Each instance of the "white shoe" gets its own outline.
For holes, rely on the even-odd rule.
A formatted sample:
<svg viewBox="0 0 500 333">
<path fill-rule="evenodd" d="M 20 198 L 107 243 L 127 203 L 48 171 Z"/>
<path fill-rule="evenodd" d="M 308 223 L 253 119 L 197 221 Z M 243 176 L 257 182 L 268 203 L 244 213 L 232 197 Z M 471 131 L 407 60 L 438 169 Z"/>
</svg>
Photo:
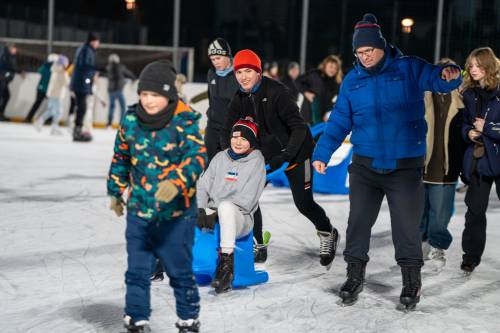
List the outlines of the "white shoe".
<svg viewBox="0 0 500 333">
<path fill-rule="evenodd" d="M 432 248 L 429 257 L 431 258 L 429 259 L 435 260 L 446 261 L 445 250 L 433 247 Z"/>
<path fill-rule="evenodd" d="M 423 260 L 429 260 L 431 259 L 430 255 L 432 248 L 432 247 L 427 241 L 423 241 L 422 244 Z"/>
</svg>

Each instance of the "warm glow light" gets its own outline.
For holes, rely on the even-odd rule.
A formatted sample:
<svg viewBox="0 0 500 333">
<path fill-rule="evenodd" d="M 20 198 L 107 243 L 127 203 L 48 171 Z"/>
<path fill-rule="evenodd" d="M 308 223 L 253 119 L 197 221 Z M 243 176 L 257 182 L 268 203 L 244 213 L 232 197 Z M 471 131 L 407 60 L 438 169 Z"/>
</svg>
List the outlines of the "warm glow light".
<svg viewBox="0 0 500 333">
<path fill-rule="evenodd" d="M 136 6 L 136 4 L 135 0 L 125 0 L 126 4 L 126 9 L 129 10 L 134 10 Z"/>
<path fill-rule="evenodd" d="M 403 32 L 406 33 L 410 33 L 413 25 L 414 25 L 414 20 L 410 18 L 404 18 L 401 22 Z"/>
</svg>

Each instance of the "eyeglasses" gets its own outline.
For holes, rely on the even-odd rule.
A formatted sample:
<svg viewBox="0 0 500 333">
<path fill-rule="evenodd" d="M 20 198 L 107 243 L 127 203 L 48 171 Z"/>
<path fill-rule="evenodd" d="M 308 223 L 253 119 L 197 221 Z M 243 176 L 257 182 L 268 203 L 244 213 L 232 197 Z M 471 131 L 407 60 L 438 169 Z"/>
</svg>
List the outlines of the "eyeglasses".
<svg viewBox="0 0 500 333">
<path fill-rule="evenodd" d="M 371 47 L 373 48 L 366 49 L 365 51 L 357 51 L 353 54 L 358 58 L 361 58 L 368 57 L 372 55 L 375 49 L 375 48 Z"/>
</svg>

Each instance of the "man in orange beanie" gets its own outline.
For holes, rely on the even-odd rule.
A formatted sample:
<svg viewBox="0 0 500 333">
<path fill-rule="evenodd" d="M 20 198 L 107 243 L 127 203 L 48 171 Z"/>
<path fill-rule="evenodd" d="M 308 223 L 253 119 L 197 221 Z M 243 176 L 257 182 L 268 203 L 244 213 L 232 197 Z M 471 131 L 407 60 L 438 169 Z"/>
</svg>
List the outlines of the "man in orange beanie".
<svg viewBox="0 0 500 333">
<path fill-rule="evenodd" d="M 290 163 L 285 172 L 289 182 L 295 204 L 299 211 L 315 225 L 320 241 L 320 263 L 329 269 L 334 258 L 338 242 L 338 232 L 331 224 L 324 210 L 314 201 L 312 191 L 312 173 L 311 157 L 314 147 L 314 142 L 310 132 L 299 112 L 297 105 L 286 87 L 279 82 L 262 76 L 261 60 L 257 54 L 251 50 L 247 49 L 238 52 L 235 56 L 233 64 L 236 77 L 240 87 L 231 102 L 225 125 L 221 132 L 221 146 L 223 150 L 229 147 L 231 130 L 233 125 L 238 119 L 250 116 L 258 123 L 260 130 L 260 149 L 271 170 L 277 169 L 285 163 Z M 259 208 L 254 215 L 254 235 L 258 244 L 254 254 L 256 262 L 264 262 L 267 257 L 267 250 L 262 244 L 262 216 Z"/>
</svg>

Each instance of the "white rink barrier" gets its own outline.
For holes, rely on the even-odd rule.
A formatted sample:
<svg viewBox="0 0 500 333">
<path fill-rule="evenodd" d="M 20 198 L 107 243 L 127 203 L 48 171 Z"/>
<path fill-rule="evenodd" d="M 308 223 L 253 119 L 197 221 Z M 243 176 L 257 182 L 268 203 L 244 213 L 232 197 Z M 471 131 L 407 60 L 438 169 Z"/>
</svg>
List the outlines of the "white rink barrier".
<svg viewBox="0 0 500 333">
<path fill-rule="evenodd" d="M 10 118 L 14 121 L 22 121 L 27 115 L 35 100 L 36 96 L 37 85 L 40 79 L 40 73 L 26 73 L 24 78 L 20 75 L 16 75 L 14 79 L 9 85 L 11 97 L 5 111 L 5 116 Z M 103 127 L 106 125 L 109 111 L 109 101 L 107 89 L 108 81 L 106 77 L 100 77 L 94 85 L 94 94 L 97 98 L 94 104 L 93 123 L 95 127 Z M 137 81 L 133 82 L 128 79 L 124 89 L 125 100 L 127 105 L 131 105 L 136 103 L 138 99 L 137 90 Z M 189 100 L 198 94 L 207 90 L 207 83 L 186 83 L 183 88 L 183 92 Z M 202 114 L 202 118 L 200 122 L 200 128 L 204 129 L 206 125 L 206 111 L 208 108 L 208 100 L 206 99 L 195 104 L 191 104 L 191 107 Z M 63 100 L 63 122 L 67 118 L 70 103 L 68 90 L 65 92 Z M 114 124 L 118 124 L 120 115 L 120 109 L 118 101 L 115 101 Z M 46 109 L 47 104 L 46 99 L 39 108 L 36 117 Z"/>
</svg>

